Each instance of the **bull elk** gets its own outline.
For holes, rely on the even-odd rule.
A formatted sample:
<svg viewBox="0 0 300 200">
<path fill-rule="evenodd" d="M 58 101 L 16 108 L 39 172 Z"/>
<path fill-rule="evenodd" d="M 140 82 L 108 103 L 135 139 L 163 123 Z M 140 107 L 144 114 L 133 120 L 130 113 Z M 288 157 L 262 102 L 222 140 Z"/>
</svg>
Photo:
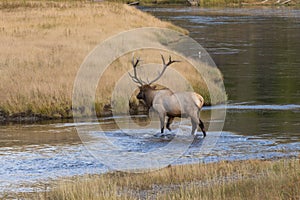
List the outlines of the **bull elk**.
<svg viewBox="0 0 300 200">
<path fill-rule="evenodd" d="M 189 117 L 191 118 L 192 128 L 191 134 L 194 135 L 198 125 L 201 129 L 205 138 L 206 134 L 204 125 L 200 118 L 200 111 L 204 103 L 204 100 L 202 96 L 194 92 L 172 92 L 169 88 L 159 90 L 152 84 L 161 78 L 168 66 L 176 62 L 180 62 L 181 61 L 172 60 L 170 55 L 167 64 L 162 54 L 161 56 L 163 69 L 155 79 L 147 83 L 138 77 L 136 69 L 140 61 L 140 58 L 132 58 L 133 74 L 128 74 L 134 82 L 140 85 L 139 88 L 139 92 L 136 98 L 144 101 L 148 108 L 153 108 L 157 112 L 159 116 L 161 129 L 161 133 L 165 132 L 164 131 L 165 117 L 168 117 L 167 121 L 166 128 L 171 131 L 170 126 L 173 121 L 175 117 L 182 117 L 186 118 Z"/>
</svg>

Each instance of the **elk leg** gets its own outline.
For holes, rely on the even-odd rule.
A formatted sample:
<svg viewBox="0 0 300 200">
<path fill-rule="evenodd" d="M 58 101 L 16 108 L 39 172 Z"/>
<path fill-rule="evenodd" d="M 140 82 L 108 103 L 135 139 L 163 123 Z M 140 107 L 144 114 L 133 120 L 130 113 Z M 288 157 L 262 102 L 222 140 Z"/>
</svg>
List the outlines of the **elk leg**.
<svg viewBox="0 0 300 200">
<path fill-rule="evenodd" d="M 197 128 L 197 121 L 196 123 L 193 119 L 192 121 L 192 129 L 191 134 L 194 135 Z"/>
<path fill-rule="evenodd" d="M 159 114 L 160 121 L 161 127 L 161 133 L 165 132 L 164 131 L 165 115 L 166 114 L 160 113 Z"/>
<path fill-rule="evenodd" d="M 195 114 L 191 116 L 192 127 L 192 131 L 191 134 L 194 135 L 199 123 L 199 120 L 198 113 L 193 113 Z"/>
<path fill-rule="evenodd" d="M 203 133 L 204 137 L 206 137 L 206 132 L 205 131 L 204 124 L 201 120 L 201 119 L 198 120 L 200 121 L 199 125 Z"/>
<path fill-rule="evenodd" d="M 171 131 L 170 124 L 173 122 L 174 118 L 175 117 L 168 117 L 167 124 L 166 123 L 166 128 L 170 131 Z"/>
</svg>

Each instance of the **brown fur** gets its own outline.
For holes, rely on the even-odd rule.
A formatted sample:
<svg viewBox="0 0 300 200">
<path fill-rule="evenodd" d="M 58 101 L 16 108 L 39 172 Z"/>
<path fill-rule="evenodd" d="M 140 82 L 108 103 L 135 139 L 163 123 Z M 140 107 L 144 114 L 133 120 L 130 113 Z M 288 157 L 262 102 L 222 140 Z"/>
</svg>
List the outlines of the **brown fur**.
<svg viewBox="0 0 300 200">
<path fill-rule="evenodd" d="M 191 117 L 192 127 L 191 134 L 194 134 L 199 124 L 205 138 L 206 134 L 203 123 L 200 119 L 199 113 L 204 103 L 204 100 L 202 96 L 194 92 L 173 92 L 169 89 L 156 90 L 156 86 L 151 86 L 151 84 L 160 79 L 169 65 L 181 61 L 172 60 L 170 55 L 167 64 L 162 54 L 161 56 L 163 69 L 155 79 L 147 83 L 138 77 L 136 69 L 140 60 L 139 58 L 135 59 L 133 55 L 132 62 L 131 62 L 135 73 L 129 75 L 135 83 L 142 85 L 138 88 L 140 89 L 139 95 L 138 93 L 137 98 L 143 100 L 149 108 L 153 108 L 158 114 L 160 119 L 161 127 L 161 134 L 164 130 L 165 117 L 168 116 L 168 120 L 166 126 L 167 129 L 171 131 L 170 126 L 175 117 Z"/>
<path fill-rule="evenodd" d="M 202 96 L 194 92 L 173 92 L 168 89 L 157 90 L 155 86 L 153 86 L 146 84 L 139 87 L 140 91 L 136 98 L 143 100 L 149 108 L 153 108 L 158 114 L 160 119 L 161 127 L 161 134 L 164 130 L 164 124 L 166 115 L 169 118 L 167 123 L 166 128 L 170 130 L 170 125 L 175 117 L 191 117 L 192 126 L 192 130 L 191 134 L 194 134 L 198 125 L 199 125 L 205 138 L 206 134 L 203 123 L 200 119 L 199 113 L 204 103 L 204 100 Z"/>
</svg>

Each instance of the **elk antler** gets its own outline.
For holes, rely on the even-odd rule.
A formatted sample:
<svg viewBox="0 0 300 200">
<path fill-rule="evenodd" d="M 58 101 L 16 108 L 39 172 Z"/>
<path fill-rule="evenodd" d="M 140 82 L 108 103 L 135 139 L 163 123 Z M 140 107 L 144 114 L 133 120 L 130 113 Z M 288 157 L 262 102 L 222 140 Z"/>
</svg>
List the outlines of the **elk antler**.
<svg viewBox="0 0 300 200">
<path fill-rule="evenodd" d="M 134 71 L 134 75 L 133 75 L 128 72 L 129 75 L 134 82 L 140 84 L 140 85 L 144 85 L 145 83 L 142 79 L 137 77 L 137 75 L 136 68 L 139 62 L 140 62 L 140 58 L 136 58 L 135 60 L 134 55 L 133 53 L 132 61 L 131 61 Z"/>
<path fill-rule="evenodd" d="M 162 54 L 161 55 L 161 56 L 163 64 L 163 71 L 162 69 L 161 73 L 159 73 L 158 77 L 155 78 L 155 79 L 148 83 L 149 85 L 155 82 L 160 79 L 163 74 L 168 66 L 172 64 L 172 63 L 179 62 L 181 61 L 173 60 L 172 61 L 171 56 L 169 56 L 169 60 L 168 63 L 165 63 L 165 60 Z"/>
</svg>

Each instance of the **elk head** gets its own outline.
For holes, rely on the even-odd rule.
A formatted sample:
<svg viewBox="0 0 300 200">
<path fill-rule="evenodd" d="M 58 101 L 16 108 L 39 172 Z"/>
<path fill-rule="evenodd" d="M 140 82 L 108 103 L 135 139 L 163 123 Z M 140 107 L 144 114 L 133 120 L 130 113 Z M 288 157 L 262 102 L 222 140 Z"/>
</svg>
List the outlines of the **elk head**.
<svg viewBox="0 0 300 200">
<path fill-rule="evenodd" d="M 166 63 L 164 58 L 163 55 L 161 55 L 163 68 L 156 78 L 151 81 L 147 82 L 143 81 L 140 77 L 138 77 L 136 69 L 140 61 L 140 58 L 134 58 L 134 56 L 133 55 L 132 62 L 131 61 L 134 71 L 133 75 L 129 73 L 129 75 L 134 82 L 140 85 L 139 88 L 140 91 L 139 92 L 137 96 L 137 100 L 138 99 L 146 100 L 147 96 L 151 96 L 150 92 L 156 89 L 156 86 L 152 86 L 152 84 L 160 79 L 164 73 L 167 68 L 167 67 L 176 62 L 180 62 L 181 61 L 173 60 L 172 61 L 171 56 L 169 56 L 169 59 L 167 63 Z"/>
</svg>

